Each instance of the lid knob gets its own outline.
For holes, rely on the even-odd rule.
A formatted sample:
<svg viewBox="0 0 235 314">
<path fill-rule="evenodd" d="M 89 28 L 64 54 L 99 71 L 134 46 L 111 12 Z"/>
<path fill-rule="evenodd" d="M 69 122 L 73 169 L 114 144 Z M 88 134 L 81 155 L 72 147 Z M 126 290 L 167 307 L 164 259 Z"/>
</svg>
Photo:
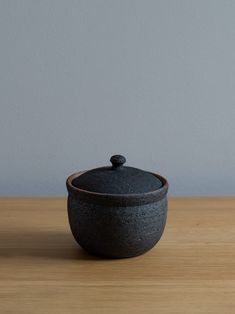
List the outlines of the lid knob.
<svg viewBox="0 0 235 314">
<path fill-rule="evenodd" d="M 113 155 L 110 159 L 110 160 L 112 164 L 113 168 L 117 168 L 122 166 L 126 161 L 126 158 L 124 156 L 120 155 Z"/>
</svg>

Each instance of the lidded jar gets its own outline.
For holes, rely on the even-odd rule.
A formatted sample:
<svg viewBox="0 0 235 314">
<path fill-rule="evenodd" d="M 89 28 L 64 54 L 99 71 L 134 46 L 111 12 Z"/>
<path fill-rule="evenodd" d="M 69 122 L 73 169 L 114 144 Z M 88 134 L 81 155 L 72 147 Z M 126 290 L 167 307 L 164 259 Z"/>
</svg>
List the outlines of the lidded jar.
<svg viewBox="0 0 235 314">
<path fill-rule="evenodd" d="M 167 216 L 167 198 L 168 184 L 165 178 L 157 174 L 148 172 L 137 168 L 129 167 L 124 165 L 126 161 L 125 157 L 120 155 L 115 155 L 110 158 L 111 165 L 73 174 L 67 179 L 68 199 L 68 212 L 70 227 L 75 239 L 84 249 L 93 254 L 106 257 L 115 258 L 133 257 L 144 253 L 152 248 L 159 240 L 164 230 Z"/>
</svg>

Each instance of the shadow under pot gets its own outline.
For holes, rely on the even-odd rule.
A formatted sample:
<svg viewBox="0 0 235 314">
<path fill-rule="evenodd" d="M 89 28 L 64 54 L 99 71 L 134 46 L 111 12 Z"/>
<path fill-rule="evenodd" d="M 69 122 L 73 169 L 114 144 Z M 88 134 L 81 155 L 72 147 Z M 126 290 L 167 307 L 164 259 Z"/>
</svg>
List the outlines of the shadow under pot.
<svg viewBox="0 0 235 314">
<path fill-rule="evenodd" d="M 140 169 L 124 166 L 126 159 L 120 155 L 113 155 L 110 160 L 112 165 L 73 174 L 67 179 L 68 199 L 68 214 L 71 230 L 74 237 L 81 247 L 90 253 L 100 256 L 111 258 L 126 258 L 140 255 L 151 249 L 160 239 L 163 233 L 166 222 L 167 214 L 167 198 L 168 184 L 166 179 L 157 174 L 144 171 Z"/>
</svg>

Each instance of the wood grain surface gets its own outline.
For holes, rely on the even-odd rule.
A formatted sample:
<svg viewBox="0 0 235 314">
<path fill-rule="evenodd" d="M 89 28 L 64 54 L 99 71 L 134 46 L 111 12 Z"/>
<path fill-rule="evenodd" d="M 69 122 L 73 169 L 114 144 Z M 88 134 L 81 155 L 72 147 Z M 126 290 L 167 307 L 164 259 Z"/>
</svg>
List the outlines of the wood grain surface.
<svg viewBox="0 0 235 314">
<path fill-rule="evenodd" d="M 235 314 L 235 198 L 206 198 L 170 199 L 168 219 L 164 235 L 158 245 L 145 255 L 136 258 L 117 260 L 104 260 L 86 254 L 74 241 L 68 225 L 65 199 L 43 199 L 23 198 L 19 199 L 1 198 L 0 203 L 0 314 L 55 313 L 114 313 L 173 313 L 188 314 L 192 313 Z"/>
</svg>

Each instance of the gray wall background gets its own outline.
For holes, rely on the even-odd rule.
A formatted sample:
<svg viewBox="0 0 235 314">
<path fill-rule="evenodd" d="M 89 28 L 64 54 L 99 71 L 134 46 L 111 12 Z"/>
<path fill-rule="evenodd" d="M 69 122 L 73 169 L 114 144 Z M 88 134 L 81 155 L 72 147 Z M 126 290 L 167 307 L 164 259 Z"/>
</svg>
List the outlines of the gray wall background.
<svg viewBox="0 0 235 314">
<path fill-rule="evenodd" d="M 41 1 L 20 1 L 0 0 L 0 196 L 43 196 L 66 195 L 65 180 L 68 175 L 79 170 L 109 164 L 109 157 L 115 153 L 124 154 L 130 165 L 161 173 L 169 179 L 171 195 L 234 195 L 235 183 L 235 1 L 198 0 L 146 1 L 129 0 Z"/>
</svg>

